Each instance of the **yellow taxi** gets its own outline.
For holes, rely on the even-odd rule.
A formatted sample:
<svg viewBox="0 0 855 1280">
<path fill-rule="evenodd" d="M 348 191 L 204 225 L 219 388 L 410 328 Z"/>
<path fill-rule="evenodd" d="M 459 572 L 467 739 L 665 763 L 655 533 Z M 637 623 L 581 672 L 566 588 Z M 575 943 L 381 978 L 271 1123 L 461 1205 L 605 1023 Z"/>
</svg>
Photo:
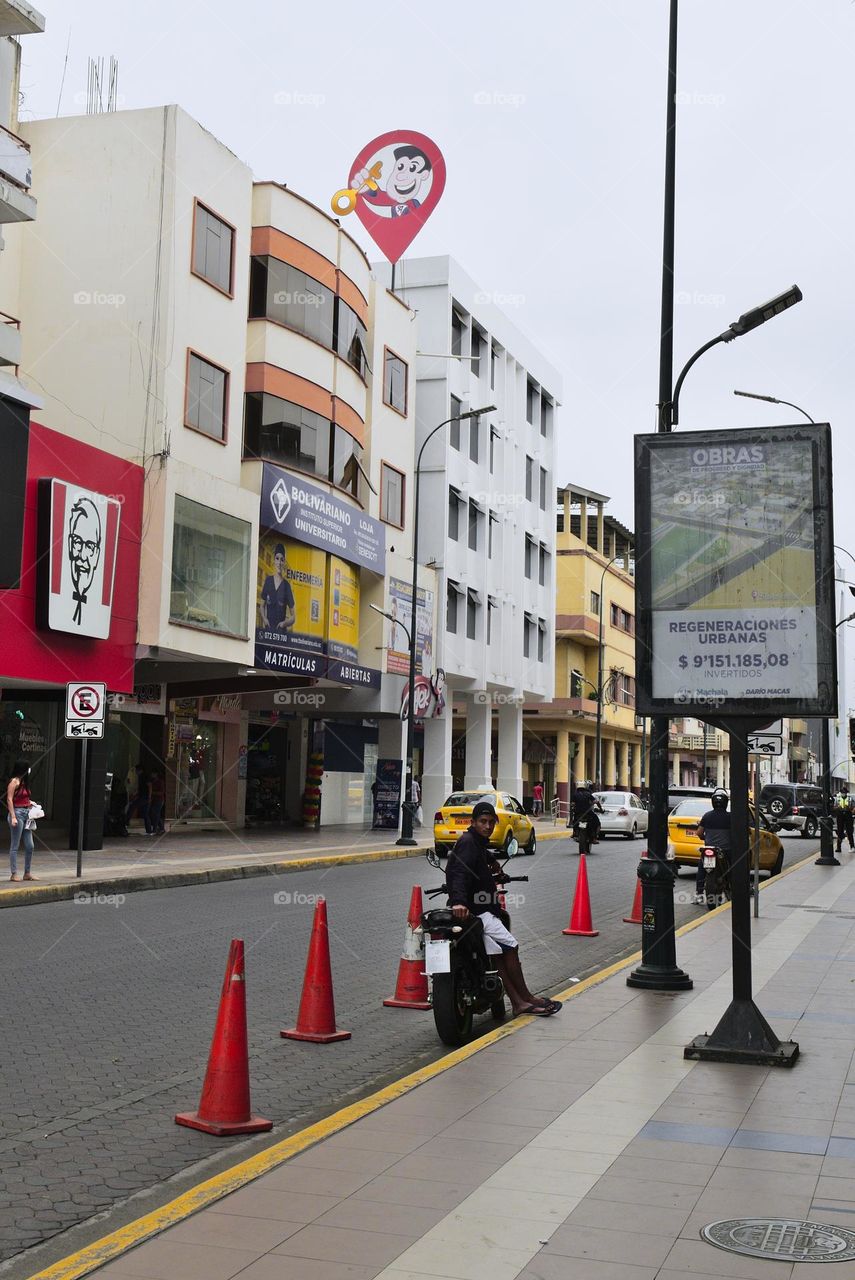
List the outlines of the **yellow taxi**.
<svg viewBox="0 0 855 1280">
<path fill-rule="evenodd" d="M 477 803 L 485 801 L 493 805 L 498 815 L 498 820 L 490 841 L 491 845 L 505 851 L 511 838 L 515 838 L 520 846 L 519 853 L 533 855 L 536 850 L 536 834 L 533 821 L 525 812 L 520 802 L 508 794 L 490 790 L 453 791 L 434 815 L 434 840 L 437 854 L 444 856 L 450 852 L 460 835 L 469 828 L 473 809 Z"/>
<path fill-rule="evenodd" d="M 695 832 L 700 819 L 712 808 L 708 795 L 683 798 L 670 813 L 668 819 L 668 858 L 673 859 L 678 869 L 683 866 L 696 868 L 699 860 L 700 841 Z M 768 826 L 767 821 L 761 813 L 760 848 L 760 869 L 776 876 L 782 870 L 784 850 L 781 840 Z M 753 839 L 754 809 L 749 806 L 751 828 L 750 833 Z"/>
</svg>

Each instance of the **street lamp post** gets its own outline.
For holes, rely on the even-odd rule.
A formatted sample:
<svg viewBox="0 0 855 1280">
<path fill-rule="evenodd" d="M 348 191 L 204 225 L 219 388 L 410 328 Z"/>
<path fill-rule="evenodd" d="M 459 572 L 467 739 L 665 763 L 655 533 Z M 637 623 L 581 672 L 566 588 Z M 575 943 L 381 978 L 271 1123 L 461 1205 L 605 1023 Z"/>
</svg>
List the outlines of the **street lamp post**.
<svg viewBox="0 0 855 1280">
<path fill-rule="evenodd" d="M 413 565 L 411 607 L 411 626 L 409 638 L 409 691 L 407 715 L 406 754 L 406 774 L 401 835 L 397 841 L 398 845 L 414 846 L 417 842 L 413 837 L 413 817 L 412 794 L 415 716 L 415 694 L 417 627 L 418 559 L 420 485 L 422 456 L 427 445 L 436 433 L 452 422 L 474 418 L 495 411 L 496 406 L 490 405 L 453 416 L 439 423 L 428 433 L 419 450 L 415 470 L 415 484 L 413 514 L 413 542 L 412 549 Z"/>
</svg>

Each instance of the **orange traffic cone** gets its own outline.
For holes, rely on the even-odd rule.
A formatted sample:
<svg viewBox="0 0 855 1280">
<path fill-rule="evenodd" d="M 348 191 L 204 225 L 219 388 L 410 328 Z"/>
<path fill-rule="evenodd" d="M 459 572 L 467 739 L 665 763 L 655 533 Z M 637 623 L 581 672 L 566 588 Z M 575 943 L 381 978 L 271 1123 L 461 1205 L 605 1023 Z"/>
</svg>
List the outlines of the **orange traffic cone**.
<svg viewBox="0 0 855 1280">
<path fill-rule="evenodd" d="M 592 929 L 592 920 L 590 899 L 588 886 L 585 855 L 581 853 L 580 858 L 576 885 L 569 926 L 561 932 L 565 935 L 582 936 L 597 936 L 599 931 Z"/>
<path fill-rule="evenodd" d="M 428 999 L 428 987 L 425 967 L 423 934 L 420 924 L 423 906 L 421 887 L 413 886 L 405 934 L 403 953 L 399 965 L 395 996 L 382 1001 L 385 1007 L 428 1010 L 432 1007 Z"/>
<path fill-rule="evenodd" d="M 242 940 L 232 940 L 229 953 L 216 1023 L 198 1110 L 194 1112 L 175 1114 L 176 1123 L 218 1136 L 225 1136 L 271 1130 L 273 1122 L 251 1114 L 248 1059 L 244 957 L 244 944 Z"/>
<path fill-rule="evenodd" d="M 280 1032 L 281 1037 L 316 1043 L 326 1043 L 350 1038 L 351 1032 L 336 1029 L 330 958 L 326 902 L 321 898 L 316 905 L 303 988 L 296 1027 Z"/>
<path fill-rule="evenodd" d="M 638 924 L 642 924 L 642 886 L 640 878 L 637 878 L 635 892 L 630 917 L 624 917 L 623 922 L 627 923 Z M 642 859 L 647 858 L 647 849 L 640 854 Z"/>
</svg>

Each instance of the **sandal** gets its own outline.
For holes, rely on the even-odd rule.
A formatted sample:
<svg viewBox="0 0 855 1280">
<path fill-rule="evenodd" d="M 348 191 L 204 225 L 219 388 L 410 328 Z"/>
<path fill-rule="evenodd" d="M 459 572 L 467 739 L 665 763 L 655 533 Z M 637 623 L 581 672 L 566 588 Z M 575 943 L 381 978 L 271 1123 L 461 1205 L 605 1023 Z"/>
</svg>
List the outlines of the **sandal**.
<svg viewBox="0 0 855 1280">
<path fill-rule="evenodd" d="M 559 1001 L 551 1000 L 544 1000 L 543 1004 L 526 1008 L 520 1012 L 527 1015 L 538 1017 L 550 1017 L 560 1012 L 563 1006 Z"/>
<path fill-rule="evenodd" d="M 11 874 L 9 878 L 11 882 L 19 882 L 21 878 L 16 874 Z"/>
<path fill-rule="evenodd" d="M 36 881 L 37 877 L 27 872 L 23 877 L 23 881 Z"/>
</svg>

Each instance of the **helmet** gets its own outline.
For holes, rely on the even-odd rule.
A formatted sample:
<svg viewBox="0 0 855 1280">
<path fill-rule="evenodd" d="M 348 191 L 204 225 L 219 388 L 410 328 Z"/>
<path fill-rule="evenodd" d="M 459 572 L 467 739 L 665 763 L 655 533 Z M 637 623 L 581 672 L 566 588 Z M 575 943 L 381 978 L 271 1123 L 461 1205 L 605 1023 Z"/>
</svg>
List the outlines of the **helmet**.
<svg viewBox="0 0 855 1280">
<path fill-rule="evenodd" d="M 726 809 L 728 805 L 729 799 L 726 792 L 720 790 L 713 793 L 711 800 L 713 808 L 718 809 Z"/>
</svg>

